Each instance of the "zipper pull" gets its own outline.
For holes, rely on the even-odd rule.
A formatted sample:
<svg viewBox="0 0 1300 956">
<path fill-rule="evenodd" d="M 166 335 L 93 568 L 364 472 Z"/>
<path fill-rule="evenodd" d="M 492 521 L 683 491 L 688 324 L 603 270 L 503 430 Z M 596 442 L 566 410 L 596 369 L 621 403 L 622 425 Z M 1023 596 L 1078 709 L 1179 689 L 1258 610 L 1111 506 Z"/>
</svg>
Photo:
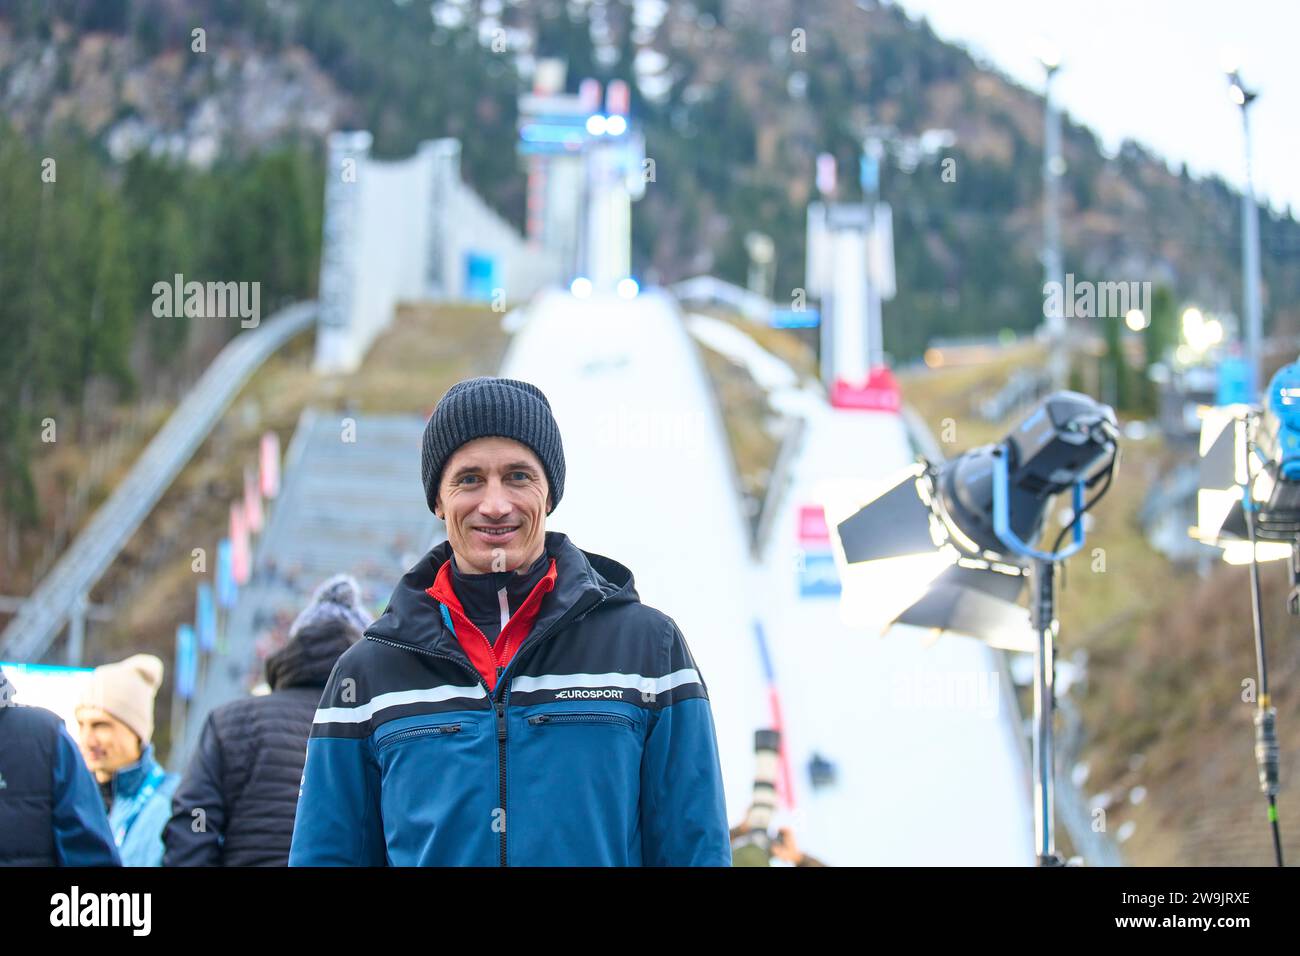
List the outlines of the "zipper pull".
<svg viewBox="0 0 1300 956">
<path fill-rule="evenodd" d="M 504 740 L 506 736 L 506 732 L 504 716 L 504 703 L 498 703 L 497 708 L 498 726 L 497 735 L 499 740 Z"/>
</svg>

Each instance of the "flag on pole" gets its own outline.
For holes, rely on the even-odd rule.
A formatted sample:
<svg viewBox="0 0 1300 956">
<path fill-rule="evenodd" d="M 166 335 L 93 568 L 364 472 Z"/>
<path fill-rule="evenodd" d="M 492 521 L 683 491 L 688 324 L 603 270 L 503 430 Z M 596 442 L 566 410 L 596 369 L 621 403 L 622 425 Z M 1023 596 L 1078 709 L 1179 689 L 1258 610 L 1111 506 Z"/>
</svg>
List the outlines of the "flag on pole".
<svg viewBox="0 0 1300 956">
<path fill-rule="evenodd" d="M 260 486 L 256 471 L 253 467 L 249 466 L 244 469 L 244 512 L 249 532 L 253 534 L 260 534 L 263 526 L 263 516 Z"/>
<path fill-rule="evenodd" d="M 599 110 L 601 102 L 601 88 L 600 81 L 588 76 L 581 81 L 578 92 L 581 108 L 588 113 L 594 113 Z"/>
<path fill-rule="evenodd" d="M 260 477 L 261 493 L 264 498 L 269 500 L 277 498 L 280 487 L 280 446 L 278 434 L 272 431 L 268 431 L 262 435 L 260 446 Z"/>
<path fill-rule="evenodd" d="M 230 509 L 230 537 L 232 549 L 232 566 L 235 583 L 243 587 L 248 581 L 251 574 L 248 531 L 242 501 L 232 502 Z"/>
<path fill-rule="evenodd" d="M 215 646 L 217 634 L 217 626 L 216 611 L 212 585 L 208 582 L 200 582 L 197 587 L 196 602 L 196 629 L 200 651 L 207 653 L 211 652 Z"/>
<path fill-rule="evenodd" d="M 178 625 L 176 637 L 176 681 L 175 688 L 177 696 L 185 700 L 191 699 L 194 692 L 197 675 L 197 661 L 196 638 L 194 628 L 189 622 Z"/>
<path fill-rule="evenodd" d="M 627 116 L 630 110 L 630 90 L 627 83 L 622 80 L 614 79 L 608 85 L 606 91 L 606 113 Z"/>
<path fill-rule="evenodd" d="M 233 547 L 230 539 L 222 539 L 218 545 L 216 577 L 216 594 L 218 605 L 226 611 L 233 607 L 236 601 L 238 588 L 234 575 L 233 566 Z"/>
</svg>

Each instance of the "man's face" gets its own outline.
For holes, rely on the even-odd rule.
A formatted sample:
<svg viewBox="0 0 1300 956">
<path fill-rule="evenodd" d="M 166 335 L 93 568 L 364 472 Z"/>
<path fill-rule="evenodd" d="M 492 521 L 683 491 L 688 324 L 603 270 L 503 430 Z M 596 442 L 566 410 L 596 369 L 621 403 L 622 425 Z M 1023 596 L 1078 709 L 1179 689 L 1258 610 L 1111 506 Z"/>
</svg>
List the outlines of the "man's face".
<svg viewBox="0 0 1300 956">
<path fill-rule="evenodd" d="M 531 565 L 544 551 L 545 520 L 550 491 L 543 467 L 532 449 L 511 439 L 493 436 L 476 439 L 458 448 L 444 468 L 435 505 L 435 514 L 446 523 L 448 538 L 461 573 L 482 573 L 514 570 Z"/>
<path fill-rule="evenodd" d="M 141 753 L 141 741 L 131 729 L 108 713 L 96 708 L 87 707 L 78 709 L 77 717 L 79 726 L 79 745 L 86 764 L 100 783 L 108 780 L 114 772 L 139 760 Z"/>
</svg>

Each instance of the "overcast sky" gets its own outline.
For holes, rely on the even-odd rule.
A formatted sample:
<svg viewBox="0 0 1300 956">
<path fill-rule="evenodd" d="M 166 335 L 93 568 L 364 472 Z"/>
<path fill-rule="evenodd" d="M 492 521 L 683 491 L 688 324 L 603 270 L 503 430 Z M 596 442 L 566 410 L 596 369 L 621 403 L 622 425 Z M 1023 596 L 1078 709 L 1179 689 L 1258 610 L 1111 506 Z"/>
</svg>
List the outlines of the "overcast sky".
<svg viewBox="0 0 1300 956">
<path fill-rule="evenodd" d="M 1241 110 L 1229 101 L 1223 67 L 1225 57 L 1236 59 L 1248 86 L 1261 93 L 1250 109 L 1256 194 L 1280 211 L 1288 204 L 1300 219 L 1300 3 L 1295 0 L 956 0 L 895 0 L 911 16 L 925 15 L 939 37 L 958 43 L 1031 89 L 1042 91 L 1044 74 L 1036 53 L 1044 39 L 1058 49 L 1062 64 L 1056 83 L 1060 101 L 1074 120 L 1092 128 L 1112 153 L 1126 137 L 1142 143 L 1172 163 L 1185 161 L 1193 175 L 1219 174 L 1236 187 L 1244 184 Z"/>
</svg>

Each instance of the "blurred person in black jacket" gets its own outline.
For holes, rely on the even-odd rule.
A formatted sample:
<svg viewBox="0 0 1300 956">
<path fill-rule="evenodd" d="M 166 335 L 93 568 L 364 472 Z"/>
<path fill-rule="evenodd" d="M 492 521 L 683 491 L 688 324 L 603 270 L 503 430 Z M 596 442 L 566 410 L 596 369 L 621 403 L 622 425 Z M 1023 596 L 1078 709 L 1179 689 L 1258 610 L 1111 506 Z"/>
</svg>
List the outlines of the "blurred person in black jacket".
<svg viewBox="0 0 1300 956">
<path fill-rule="evenodd" d="M 360 638 L 373 619 L 361 605 L 359 584 L 350 576 L 337 575 L 321 585 L 290 627 L 288 644 L 266 660 L 266 674 L 271 694 L 233 701 L 215 709 L 205 722 L 196 752 L 172 801 L 173 815 L 164 832 L 164 866 L 287 866 L 308 737 L 322 692 L 338 656 Z"/>
</svg>

